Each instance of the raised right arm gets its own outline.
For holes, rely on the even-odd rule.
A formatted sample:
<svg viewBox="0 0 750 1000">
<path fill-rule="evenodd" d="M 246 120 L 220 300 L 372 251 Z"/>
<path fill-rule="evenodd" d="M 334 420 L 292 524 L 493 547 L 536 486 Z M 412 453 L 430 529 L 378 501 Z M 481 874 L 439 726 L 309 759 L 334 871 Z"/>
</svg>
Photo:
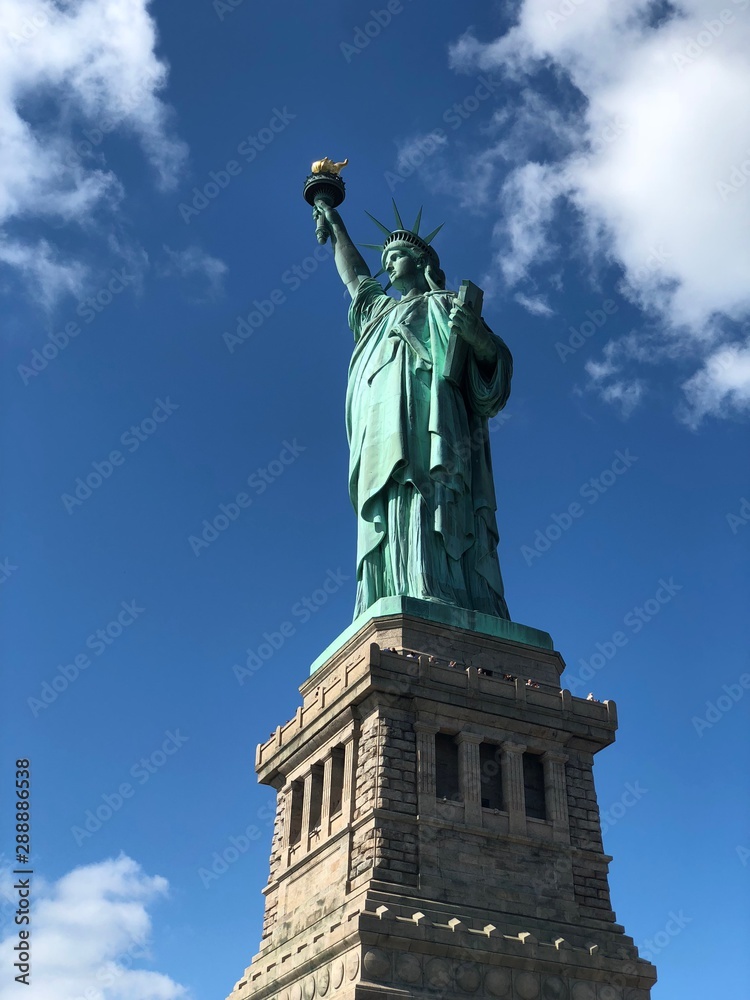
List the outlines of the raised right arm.
<svg viewBox="0 0 750 1000">
<path fill-rule="evenodd" d="M 338 211 L 326 205 L 320 204 L 313 209 L 313 216 L 316 222 L 321 214 L 327 222 L 334 251 L 334 258 L 338 273 L 353 299 L 362 279 L 371 276 L 369 267 L 351 239 Z"/>
</svg>

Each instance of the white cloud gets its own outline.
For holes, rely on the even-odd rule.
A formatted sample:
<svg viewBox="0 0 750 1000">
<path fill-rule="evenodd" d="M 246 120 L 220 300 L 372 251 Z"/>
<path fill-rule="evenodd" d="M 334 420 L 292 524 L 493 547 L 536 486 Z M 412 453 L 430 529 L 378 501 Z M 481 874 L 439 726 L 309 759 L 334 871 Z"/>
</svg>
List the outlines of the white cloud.
<svg viewBox="0 0 750 1000">
<path fill-rule="evenodd" d="M 639 404 L 644 393 L 644 386 L 641 380 L 636 380 L 629 382 L 618 380 L 598 387 L 598 391 L 604 401 L 615 405 L 623 418 L 627 418 Z"/>
<path fill-rule="evenodd" d="M 519 292 L 514 295 L 514 300 L 520 305 L 534 315 L 545 317 L 545 318 L 554 315 L 554 311 L 543 297 L 539 296 L 530 296 Z"/>
<path fill-rule="evenodd" d="M 621 377 L 621 365 L 617 359 L 628 354 L 627 342 L 628 338 L 624 338 L 620 341 L 611 341 L 604 347 L 604 361 L 589 360 L 583 367 L 590 378 L 586 388 L 596 394 L 605 402 L 615 406 L 623 418 L 629 417 L 639 404 L 645 393 L 645 383 L 640 379 L 628 379 Z M 634 338 L 632 333 L 629 338 Z"/>
<path fill-rule="evenodd" d="M 110 252 L 126 263 L 128 272 L 132 277 L 133 288 L 137 294 L 141 294 L 143 290 L 144 278 L 151 264 L 148 254 L 140 243 L 124 232 L 111 230 L 108 235 L 107 242 Z"/>
<path fill-rule="evenodd" d="M 728 0 L 723 8 L 711 0 L 675 0 L 672 6 L 647 0 L 618 0 L 614 3 L 565 4 L 548 0 L 521 0 L 517 24 L 501 38 L 486 44 L 467 34 L 451 50 L 452 65 L 461 70 L 501 71 L 524 88 L 544 89 L 536 72 L 553 70 L 562 82 L 559 112 L 566 114 L 569 127 L 553 120 L 540 101 L 537 128 L 529 130 L 529 97 L 520 101 L 518 115 L 526 141 L 517 144 L 517 161 L 505 178 L 497 176 L 502 216 L 497 228 L 497 264 L 509 286 L 522 281 L 551 254 L 550 233 L 558 207 L 565 201 L 580 215 L 584 251 L 596 267 L 603 259 L 619 263 L 624 273 L 621 291 L 662 323 L 666 339 L 681 341 L 683 356 L 709 360 L 736 323 L 750 313 L 750 100 L 750 0 Z M 687 382 L 688 404 L 716 417 L 733 412 L 750 387 L 743 357 L 749 341 L 731 355 L 732 377 L 717 379 L 704 367 L 704 381 Z M 545 132 L 552 134 L 544 156 L 532 152 Z M 707 380 L 716 390 L 709 407 L 700 386 Z M 506 140 L 502 148 L 507 156 L 514 146 Z"/>
<path fill-rule="evenodd" d="M 723 346 L 707 358 L 701 370 L 691 377 L 683 386 L 687 399 L 687 406 L 683 417 L 692 426 L 697 426 L 704 416 L 742 415 L 750 412 L 750 345 L 739 343 Z"/>
<path fill-rule="evenodd" d="M 609 360 L 605 359 L 603 362 L 591 361 L 586 362 L 584 367 L 587 372 L 595 382 L 601 381 L 617 372 L 617 367 Z"/>
<path fill-rule="evenodd" d="M 223 283 L 224 277 L 228 270 L 226 263 L 220 259 L 210 255 L 194 244 L 182 251 L 170 249 L 167 245 L 163 245 L 166 260 L 160 267 L 160 274 L 167 276 L 174 276 L 203 279 L 206 289 L 204 294 L 194 296 L 194 301 L 201 301 L 207 299 L 214 299 L 223 294 Z"/>
<path fill-rule="evenodd" d="M 45 1000 L 49 997 L 65 1000 L 182 1000 L 188 996 L 186 989 L 164 974 L 140 968 L 149 958 L 148 943 L 151 927 L 148 907 L 167 893 L 167 881 L 159 876 L 148 877 L 134 860 L 122 855 L 118 858 L 77 868 L 51 884 L 46 884 L 36 875 L 32 948 L 32 967 L 31 986 L 25 987 L 7 974 L 18 958 L 12 947 L 18 943 L 18 928 L 13 924 L 0 945 L 0 955 L 6 974 L 0 989 L 0 1000 L 17 1000 L 20 989 L 28 1000 Z M 14 899 L 11 880 L 3 872 L 2 893 Z"/>
<path fill-rule="evenodd" d="M 62 255 L 44 239 L 26 243 L 16 240 L 5 239 L 0 232 L 0 262 L 14 268 L 39 297 L 44 308 L 50 308 L 60 296 L 67 293 L 78 296 L 82 294 L 85 286 L 86 268 L 79 261 L 62 259 Z"/>
<path fill-rule="evenodd" d="M 396 169 L 399 174 L 407 176 L 417 168 L 421 166 L 426 158 L 431 156 L 447 145 L 448 140 L 438 129 L 425 134 L 418 134 L 397 143 L 397 152 Z"/>
<path fill-rule="evenodd" d="M 149 0 L 58 0 L 2 0 L 0 15 L 0 141 L 4 150 L 0 163 L 0 230 L 3 234 L 1 262 L 20 271 L 49 304 L 65 290 L 77 292 L 84 277 L 83 265 L 27 232 L 30 225 L 75 223 L 85 229 L 98 221 L 100 213 L 115 210 L 124 194 L 119 180 L 105 165 L 103 153 L 107 134 L 117 129 L 136 138 L 154 169 L 159 187 L 171 187 L 186 153 L 184 145 L 170 135 L 168 108 L 158 96 L 166 83 L 167 66 L 155 56 L 156 35 L 154 22 L 148 12 Z M 41 248 L 42 265 L 35 268 L 32 259 Z"/>
<path fill-rule="evenodd" d="M 556 190 L 549 186 L 550 169 L 538 163 L 527 163 L 512 173 L 503 186 L 501 196 L 503 219 L 495 228 L 495 238 L 503 241 L 507 249 L 498 254 L 496 262 L 506 283 L 512 286 L 529 277 L 531 268 L 551 259 L 556 249 L 550 240 L 549 228 L 555 212 Z M 517 209 L 522 205 L 523 211 Z"/>
</svg>

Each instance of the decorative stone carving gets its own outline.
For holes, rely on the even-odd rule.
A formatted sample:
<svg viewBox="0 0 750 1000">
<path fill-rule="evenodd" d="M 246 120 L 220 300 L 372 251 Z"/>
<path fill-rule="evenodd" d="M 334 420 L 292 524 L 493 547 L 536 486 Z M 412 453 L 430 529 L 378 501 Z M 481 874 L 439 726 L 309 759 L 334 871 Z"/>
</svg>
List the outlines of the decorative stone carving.
<svg viewBox="0 0 750 1000">
<path fill-rule="evenodd" d="M 598 1000 L 622 1000 L 623 994 L 621 988 L 607 984 L 598 984 L 597 993 Z"/>
<path fill-rule="evenodd" d="M 574 984 L 572 990 L 572 1000 L 596 1000 L 596 994 L 595 985 L 592 983 L 584 981 L 579 981 Z"/>
<path fill-rule="evenodd" d="M 509 970 L 500 968 L 493 968 L 488 971 L 485 976 L 485 988 L 488 993 L 494 997 L 503 998 L 507 997 L 510 993 L 511 985 L 511 974 Z"/>
<path fill-rule="evenodd" d="M 410 984 L 415 984 L 420 983 L 422 972 L 420 959 L 416 956 L 408 953 L 401 953 L 396 960 L 396 977 L 403 982 Z"/>
<path fill-rule="evenodd" d="M 539 995 L 540 987 L 539 976 L 533 973 L 525 972 L 521 972 L 514 975 L 514 989 L 519 1000 L 535 1000 Z"/>
<path fill-rule="evenodd" d="M 346 972 L 349 980 L 354 980 L 358 974 L 359 968 L 359 953 L 356 951 L 351 951 L 346 958 Z"/>
<path fill-rule="evenodd" d="M 321 997 L 326 995 L 329 989 L 330 983 L 330 968 L 326 965 L 318 971 L 317 978 L 317 992 Z"/>
<path fill-rule="evenodd" d="M 316 989 L 315 978 L 311 975 L 304 980 L 302 989 L 305 1000 L 314 1000 Z"/>
<path fill-rule="evenodd" d="M 425 966 L 425 977 L 428 984 L 433 987 L 441 989 L 445 989 L 449 987 L 451 983 L 451 970 L 449 962 L 440 958 L 433 958 L 428 961 Z"/>
<path fill-rule="evenodd" d="M 546 1000 L 567 1000 L 569 994 L 568 987 L 565 981 L 557 976 L 549 976 L 544 979 L 542 985 L 542 997 Z"/>
<path fill-rule="evenodd" d="M 332 965 L 332 980 L 334 989 L 338 989 L 342 984 L 344 977 L 344 962 L 340 959 L 336 959 Z"/>
<path fill-rule="evenodd" d="M 376 979 L 384 980 L 390 978 L 390 962 L 389 957 L 386 953 L 379 949 L 369 949 L 364 953 L 363 965 L 364 971 L 369 975 Z"/>
<path fill-rule="evenodd" d="M 477 965 L 472 962 L 458 964 L 456 971 L 456 983 L 459 989 L 468 993 L 474 993 L 480 987 L 481 977 Z"/>
</svg>

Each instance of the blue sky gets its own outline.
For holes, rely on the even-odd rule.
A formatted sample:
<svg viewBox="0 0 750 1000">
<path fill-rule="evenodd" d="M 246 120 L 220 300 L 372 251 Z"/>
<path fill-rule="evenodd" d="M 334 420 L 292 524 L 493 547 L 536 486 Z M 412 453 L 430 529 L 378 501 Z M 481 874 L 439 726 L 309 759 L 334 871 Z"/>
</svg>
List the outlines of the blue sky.
<svg viewBox="0 0 750 1000">
<path fill-rule="evenodd" d="M 492 425 L 501 561 L 512 618 L 552 634 L 573 693 L 617 700 L 622 731 L 595 768 L 617 918 L 659 967 L 655 1000 L 736 993 L 746 980 L 750 838 L 744 768 L 748 750 L 747 572 L 750 496 L 745 456 L 750 395 L 747 100 L 750 25 L 747 2 L 581 5 L 391 2 L 389 23 L 374 24 L 371 3 L 270 4 L 78 0 L 62 5 L 4 0 L 1 35 L 0 291 L 3 296 L 3 743 L 6 789 L 17 757 L 33 760 L 33 856 L 40 909 L 32 995 L 115 997 L 139 968 L 141 997 L 225 997 L 258 947 L 273 795 L 253 780 L 254 745 L 293 713 L 310 663 L 350 622 L 354 598 L 355 517 L 349 506 L 343 404 L 351 343 L 344 293 L 329 256 L 319 253 L 301 187 L 312 159 L 349 157 L 344 216 L 356 241 L 378 240 L 365 209 L 388 222 L 391 195 L 410 219 L 423 204 L 425 228 L 446 223 L 435 244 L 452 288 L 468 277 L 485 288 L 485 317 L 514 353 L 516 375 L 505 418 Z M 97 916 L 87 933 L 92 946 L 63 977 L 58 951 L 75 908 Z M 259 834 L 219 878 L 205 878 L 216 858 L 251 826 Z M 236 670 L 286 623 L 284 642 L 251 678 Z M 206 545 L 191 542 L 242 493 L 250 500 Z M 108 802 L 117 806 L 98 830 L 84 830 L 86 816 Z M 107 960 L 120 963 L 112 985 L 96 975 Z M 2 956 L 16 939 L 4 907 Z M 243 340 L 236 329 L 248 316 L 255 328 Z M 4 979 L 1 1000 L 17 987 Z"/>
</svg>

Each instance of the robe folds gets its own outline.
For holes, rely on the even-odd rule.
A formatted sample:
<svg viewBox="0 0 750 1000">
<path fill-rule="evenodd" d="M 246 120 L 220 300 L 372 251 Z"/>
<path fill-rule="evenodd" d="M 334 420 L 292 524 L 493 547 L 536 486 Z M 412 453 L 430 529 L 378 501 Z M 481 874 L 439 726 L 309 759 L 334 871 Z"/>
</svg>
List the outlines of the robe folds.
<svg viewBox="0 0 750 1000">
<path fill-rule="evenodd" d="M 471 348 L 468 352 L 460 387 L 444 378 L 444 364 L 451 334 L 449 318 L 457 293 L 432 290 L 400 302 L 386 294 L 377 280 L 363 278 L 349 309 L 349 323 L 356 341 L 349 369 L 346 405 L 347 432 L 350 446 L 349 492 L 358 520 L 356 617 L 383 596 L 408 596 L 453 605 L 509 619 L 497 553 L 496 505 L 487 422 L 505 405 L 510 391 L 512 356 L 500 337 L 491 334 L 498 355 L 494 363 L 479 364 Z"/>
</svg>

